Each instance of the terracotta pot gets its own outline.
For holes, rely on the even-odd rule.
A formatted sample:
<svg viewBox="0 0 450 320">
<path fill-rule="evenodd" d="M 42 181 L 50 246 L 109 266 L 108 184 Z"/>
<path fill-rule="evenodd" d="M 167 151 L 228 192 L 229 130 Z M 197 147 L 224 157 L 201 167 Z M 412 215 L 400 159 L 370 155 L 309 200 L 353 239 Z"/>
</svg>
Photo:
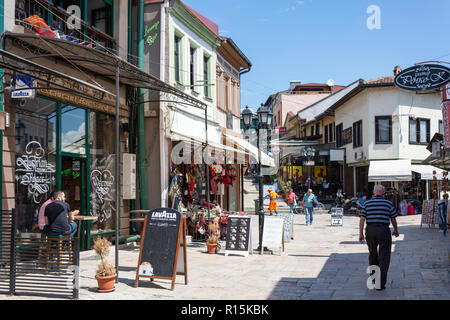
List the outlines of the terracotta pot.
<svg viewBox="0 0 450 320">
<path fill-rule="evenodd" d="M 205 244 L 207 245 L 207 251 L 209 254 L 213 254 L 216 253 L 217 245 L 217 243 L 209 243 Z"/>
<path fill-rule="evenodd" d="M 111 292 L 115 290 L 114 283 L 115 283 L 116 275 L 115 273 L 114 275 L 110 276 L 100 277 L 96 276 L 95 278 L 97 279 L 98 285 L 98 292 Z"/>
</svg>

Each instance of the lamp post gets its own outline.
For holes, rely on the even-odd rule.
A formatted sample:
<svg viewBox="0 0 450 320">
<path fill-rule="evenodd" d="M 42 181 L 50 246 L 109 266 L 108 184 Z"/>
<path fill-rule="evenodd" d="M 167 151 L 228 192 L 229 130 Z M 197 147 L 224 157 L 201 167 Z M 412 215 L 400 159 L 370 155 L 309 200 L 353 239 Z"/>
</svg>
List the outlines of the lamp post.
<svg viewBox="0 0 450 320">
<path fill-rule="evenodd" d="M 257 135 L 258 161 L 258 171 L 259 193 L 259 208 L 258 212 L 259 218 L 259 247 L 255 250 L 263 252 L 262 242 L 264 222 L 264 218 L 265 212 L 264 213 L 263 180 L 261 158 L 260 133 L 260 129 L 270 129 L 272 126 L 273 112 L 268 108 L 261 104 L 261 107 L 257 110 L 258 122 L 256 129 Z M 244 121 L 244 126 L 246 130 L 250 127 L 252 119 L 253 114 L 251 110 L 246 106 L 241 115 Z"/>
<path fill-rule="evenodd" d="M 315 149 L 311 147 L 306 147 L 308 148 L 303 148 L 301 152 L 302 156 L 308 159 L 308 162 L 312 161 L 313 157 L 314 158 L 316 151 Z M 310 167 L 309 165 L 308 167 L 308 189 L 310 189 L 311 180 Z"/>
</svg>

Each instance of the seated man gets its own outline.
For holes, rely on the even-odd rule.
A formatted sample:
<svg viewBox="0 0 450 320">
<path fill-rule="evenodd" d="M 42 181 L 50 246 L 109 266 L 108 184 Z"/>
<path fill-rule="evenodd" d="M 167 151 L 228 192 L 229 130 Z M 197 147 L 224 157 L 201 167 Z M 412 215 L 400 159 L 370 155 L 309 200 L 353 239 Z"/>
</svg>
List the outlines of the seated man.
<svg viewBox="0 0 450 320">
<path fill-rule="evenodd" d="M 79 214 L 79 210 L 71 211 L 69 204 L 65 202 L 65 195 L 63 191 L 56 191 L 52 194 L 55 200 L 51 203 L 46 206 L 45 211 L 45 219 L 46 225 L 43 231 L 49 236 L 58 236 L 60 235 L 73 237 L 76 233 L 77 229 L 77 224 L 73 221 L 75 216 Z"/>
</svg>

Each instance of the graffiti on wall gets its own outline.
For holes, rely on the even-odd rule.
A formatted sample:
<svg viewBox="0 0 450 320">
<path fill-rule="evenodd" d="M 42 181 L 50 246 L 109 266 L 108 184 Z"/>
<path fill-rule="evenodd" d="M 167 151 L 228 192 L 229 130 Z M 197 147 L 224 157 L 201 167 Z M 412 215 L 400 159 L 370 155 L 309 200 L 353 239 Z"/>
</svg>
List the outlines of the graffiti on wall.
<svg viewBox="0 0 450 320">
<path fill-rule="evenodd" d="M 27 186 L 27 195 L 34 203 L 38 204 L 42 202 L 46 196 L 46 194 L 50 192 L 51 187 L 55 182 L 55 166 L 48 162 L 45 158 L 46 154 L 40 143 L 36 141 L 31 141 L 26 145 L 25 154 L 17 157 L 16 162 L 16 173 L 15 178 L 18 184 Z"/>
</svg>

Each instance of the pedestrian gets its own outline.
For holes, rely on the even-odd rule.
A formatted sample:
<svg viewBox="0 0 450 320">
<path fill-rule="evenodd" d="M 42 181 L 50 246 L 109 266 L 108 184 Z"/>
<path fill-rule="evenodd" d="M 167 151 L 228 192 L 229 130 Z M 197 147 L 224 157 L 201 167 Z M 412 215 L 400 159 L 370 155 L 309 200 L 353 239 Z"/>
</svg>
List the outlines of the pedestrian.
<svg viewBox="0 0 450 320">
<path fill-rule="evenodd" d="M 304 196 L 302 202 L 303 207 L 304 207 L 306 218 L 306 225 L 312 225 L 313 219 L 314 208 L 313 203 L 314 199 L 316 199 L 315 195 L 313 194 L 312 189 L 308 189 L 306 194 Z"/>
<path fill-rule="evenodd" d="M 44 213 L 45 215 L 45 209 L 47 206 L 48 205 L 54 201 L 54 199 L 53 194 L 52 194 L 47 201 L 45 201 L 42 205 L 39 210 L 38 217 L 38 227 L 42 233 L 46 224 L 45 222 L 45 218 Z"/>
<path fill-rule="evenodd" d="M 272 216 L 272 211 L 275 211 L 275 214 L 278 215 L 277 208 L 277 200 L 278 194 L 270 189 L 268 189 L 270 202 L 269 205 L 270 216 L 271 214 Z"/>
<path fill-rule="evenodd" d="M 44 232 L 49 236 L 69 236 L 73 237 L 76 233 L 77 229 L 77 225 L 74 221 L 74 217 L 79 214 L 79 210 L 72 211 L 69 204 L 66 202 L 65 193 L 59 190 L 53 193 L 54 201 L 46 206 L 44 215 L 46 224 L 44 228 Z"/>
<path fill-rule="evenodd" d="M 438 207 L 440 222 L 440 228 L 439 232 L 443 232 L 443 235 L 446 236 L 447 226 L 447 205 L 449 196 L 446 192 L 443 196 L 443 199 L 438 201 Z"/>
<path fill-rule="evenodd" d="M 293 214 L 294 214 L 294 208 L 296 204 L 296 195 L 293 191 L 293 189 L 290 189 L 288 194 L 287 195 L 287 201 L 290 208 L 290 213 Z"/>
<path fill-rule="evenodd" d="M 357 210 L 356 210 L 358 215 L 359 215 L 361 211 L 364 206 L 366 199 L 367 201 L 367 196 L 364 194 L 360 194 L 360 195 L 357 200 L 356 202 L 357 206 Z"/>
<path fill-rule="evenodd" d="M 390 263 L 391 250 L 392 242 L 392 238 L 389 226 L 391 222 L 394 229 L 392 233 L 395 237 L 399 236 L 396 219 L 397 213 L 392 203 L 388 200 L 384 198 L 385 192 L 385 188 L 381 185 L 376 185 L 373 190 L 373 198 L 366 201 L 360 214 L 360 231 L 359 240 L 361 244 L 366 240 L 369 251 L 369 266 L 378 266 L 380 270 L 380 283 L 376 285 L 376 290 L 384 290 L 387 280 L 387 275 Z M 364 238 L 363 230 L 366 221 L 366 232 Z"/>
</svg>

